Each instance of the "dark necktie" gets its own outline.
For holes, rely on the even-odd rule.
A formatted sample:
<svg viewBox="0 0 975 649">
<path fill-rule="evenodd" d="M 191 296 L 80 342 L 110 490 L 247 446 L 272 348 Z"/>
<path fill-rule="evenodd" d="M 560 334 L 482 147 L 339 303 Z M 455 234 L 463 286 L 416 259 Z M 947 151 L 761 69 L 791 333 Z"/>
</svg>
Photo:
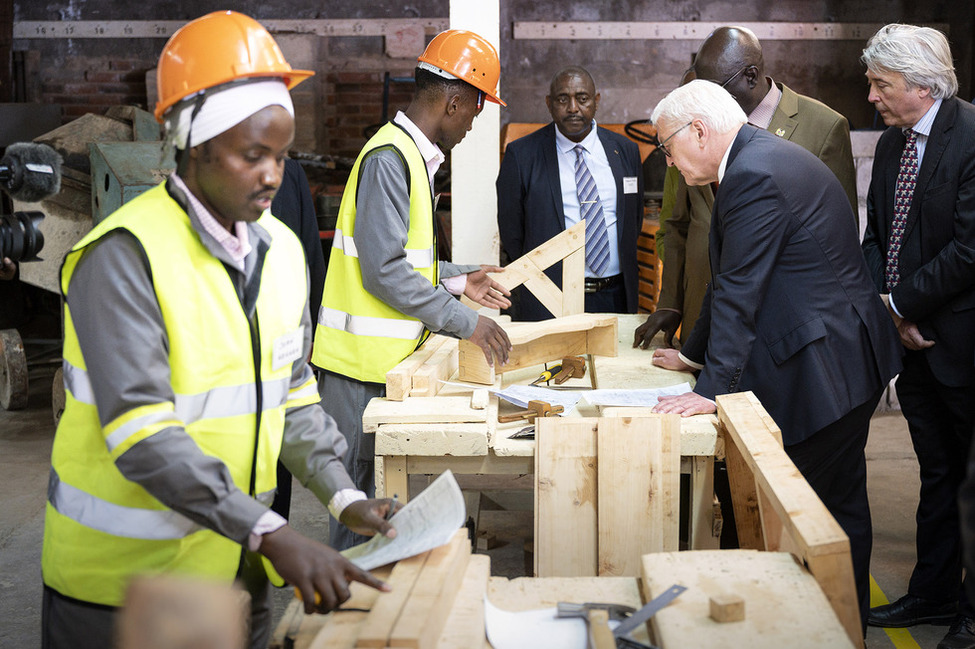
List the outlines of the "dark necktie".
<svg viewBox="0 0 975 649">
<path fill-rule="evenodd" d="M 609 264 L 609 240 L 602 207 L 598 194 L 596 184 L 583 158 L 584 149 L 580 144 L 573 148 L 576 154 L 575 171 L 578 198 L 580 203 L 580 216 L 586 220 L 586 241 L 585 246 L 587 264 L 596 276 L 602 276 Z"/>
<path fill-rule="evenodd" d="M 888 244 L 886 267 L 886 281 L 889 293 L 900 281 L 898 263 L 900 249 L 907 218 L 911 205 L 918 174 L 918 160 L 916 142 L 916 132 L 909 128 L 906 132 L 906 143 L 900 161 L 900 167 L 896 184 L 894 202 L 894 215 L 892 221 Z"/>
</svg>

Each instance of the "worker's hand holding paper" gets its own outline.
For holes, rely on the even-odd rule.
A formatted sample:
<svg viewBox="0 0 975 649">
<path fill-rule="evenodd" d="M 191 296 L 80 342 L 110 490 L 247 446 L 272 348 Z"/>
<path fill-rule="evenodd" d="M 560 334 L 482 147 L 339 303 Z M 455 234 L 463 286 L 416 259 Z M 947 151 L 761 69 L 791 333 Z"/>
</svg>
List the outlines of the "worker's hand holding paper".
<svg viewBox="0 0 975 649">
<path fill-rule="evenodd" d="M 451 471 L 447 470 L 436 479 L 422 492 L 393 515 L 389 522 L 397 531 L 395 538 L 378 535 L 364 543 L 340 553 L 361 569 L 368 570 L 419 554 L 447 543 L 453 535 L 465 522 L 466 510 L 464 498 Z"/>
</svg>

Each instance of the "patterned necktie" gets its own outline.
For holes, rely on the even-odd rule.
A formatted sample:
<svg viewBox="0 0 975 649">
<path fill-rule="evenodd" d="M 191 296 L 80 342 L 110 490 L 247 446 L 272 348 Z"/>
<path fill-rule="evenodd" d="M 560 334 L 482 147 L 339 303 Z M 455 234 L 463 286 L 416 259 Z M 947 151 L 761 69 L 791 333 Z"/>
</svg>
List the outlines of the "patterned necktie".
<svg viewBox="0 0 975 649">
<path fill-rule="evenodd" d="M 892 221 L 888 244 L 886 267 L 886 281 L 889 292 L 900 282 L 898 265 L 899 253 L 908 213 L 910 209 L 918 174 L 918 160 L 916 144 L 916 132 L 909 128 L 906 132 L 906 143 L 900 161 L 900 168 L 896 183 L 894 203 L 894 215 Z"/>
<path fill-rule="evenodd" d="M 587 264 L 596 276 L 602 276 L 609 263 L 609 239 L 602 208 L 595 182 L 583 158 L 584 149 L 580 144 L 573 148 L 576 154 L 575 171 L 575 178 L 577 186 L 577 193 L 580 204 L 580 216 L 586 220 L 586 256 Z"/>
</svg>

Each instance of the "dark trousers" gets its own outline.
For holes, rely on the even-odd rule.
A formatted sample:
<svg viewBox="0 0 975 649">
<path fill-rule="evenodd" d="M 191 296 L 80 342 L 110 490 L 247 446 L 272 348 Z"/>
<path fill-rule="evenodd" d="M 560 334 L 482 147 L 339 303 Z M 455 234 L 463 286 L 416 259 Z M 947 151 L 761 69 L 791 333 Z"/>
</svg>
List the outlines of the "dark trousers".
<svg viewBox="0 0 975 649">
<path fill-rule="evenodd" d="M 343 459 L 343 464 L 356 487 L 364 492 L 371 498 L 375 496 L 375 434 L 363 434 L 362 415 L 371 398 L 385 396 L 385 384 L 361 382 L 326 370 L 318 381 L 322 408 L 336 420 L 336 424 L 348 443 L 348 449 Z M 367 541 L 369 537 L 356 534 L 330 516 L 329 526 L 330 546 L 340 551 Z"/>
<path fill-rule="evenodd" d="M 870 419 L 883 392 L 881 388 L 871 399 L 855 408 L 838 420 L 799 443 L 785 447 L 786 452 L 849 538 L 855 580 L 860 608 L 862 630 L 866 631 L 866 616 L 869 609 L 869 565 L 872 542 L 872 530 L 866 481 L 865 447 L 868 435 Z"/>
<path fill-rule="evenodd" d="M 908 593 L 921 598 L 942 601 L 958 598 L 962 613 L 971 616 L 975 615 L 975 609 L 969 604 L 962 587 L 962 549 L 957 499 L 961 483 L 965 477 L 966 464 L 975 422 L 975 386 L 951 387 L 943 385 L 931 369 L 924 353 L 908 352 L 904 360 L 904 368 L 896 383 L 898 399 L 908 424 L 920 471 L 921 488 L 916 517 L 916 545 L 917 559 L 908 588 Z"/>
<path fill-rule="evenodd" d="M 620 281 L 619 283 L 602 289 L 592 293 L 586 293 L 584 299 L 585 313 L 627 313 L 627 308 L 624 282 Z"/>
<path fill-rule="evenodd" d="M 46 585 L 43 591 L 41 641 L 41 649 L 110 649 L 116 646 L 116 627 L 119 608 L 95 604 L 63 596 Z M 249 649 L 266 649 L 271 638 L 272 604 L 269 585 L 260 556 L 256 553 L 246 552 L 237 575 L 240 584 L 251 596 L 249 636 Z"/>
</svg>

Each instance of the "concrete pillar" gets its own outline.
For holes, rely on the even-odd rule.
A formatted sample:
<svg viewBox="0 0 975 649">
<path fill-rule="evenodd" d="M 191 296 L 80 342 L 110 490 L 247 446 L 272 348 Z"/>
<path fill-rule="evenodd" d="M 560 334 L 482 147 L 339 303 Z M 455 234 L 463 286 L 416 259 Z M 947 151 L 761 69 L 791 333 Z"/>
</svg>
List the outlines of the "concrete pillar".
<svg viewBox="0 0 975 649">
<path fill-rule="evenodd" d="M 473 128 L 451 154 L 452 232 L 451 246 L 453 262 L 463 264 L 497 264 L 499 259 L 499 240 L 496 215 L 497 209 L 495 182 L 499 168 L 500 124 L 500 106 L 491 102 L 486 102 L 485 108 L 475 120 Z M 493 44 L 500 51 L 500 13 L 499 0 L 450 0 L 450 28 L 455 29 L 467 29 L 475 32 Z"/>
</svg>

